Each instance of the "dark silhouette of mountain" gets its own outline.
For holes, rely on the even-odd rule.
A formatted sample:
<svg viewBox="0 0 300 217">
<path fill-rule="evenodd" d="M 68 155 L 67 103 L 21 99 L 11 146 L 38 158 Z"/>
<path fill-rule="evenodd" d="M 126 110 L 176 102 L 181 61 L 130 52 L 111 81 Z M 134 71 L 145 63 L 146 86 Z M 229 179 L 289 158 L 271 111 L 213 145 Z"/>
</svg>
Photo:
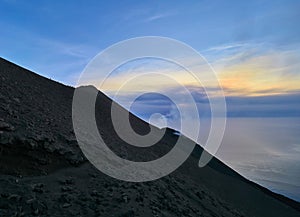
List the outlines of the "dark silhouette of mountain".
<svg viewBox="0 0 300 217">
<path fill-rule="evenodd" d="M 0 187 L 0 216 L 131 216 L 259 216 L 263 217 L 272 216 L 288 217 L 293 216 L 300 216 L 300 207 L 299 203 L 283 196 L 272 192 L 246 179 L 215 158 L 204 168 L 198 168 L 199 155 L 203 152 L 201 146 L 196 146 L 192 154 L 184 164 L 171 174 L 158 180 L 142 183 L 134 183 L 117 180 L 106 175 L 96 169 L 86 159 L 77 144 L 72 125 L 72 100 L 74 88 L 66 86 L 38 75 L 3 59 L 0 59 Z M 124 158 L 137 161 L 147 161 L 155 159 L 167 153 L 172 147 L 177 138 L 172 129 L 167 129 L 161 141 L 149 148 L 142 148 L 131 146 L 122 141 L 114 131 L 110 116 L 111 100 L 99 91 L 96 106 L 96 118 L 99 130 L 105 141 L 114 152 Z M 130 121 L 135 131 L 141 134 L 146 134 L 149 130 L 149 124 L 130 114 Z M 122 113 L 123 107 L 118 108 Z"/>
</svg>

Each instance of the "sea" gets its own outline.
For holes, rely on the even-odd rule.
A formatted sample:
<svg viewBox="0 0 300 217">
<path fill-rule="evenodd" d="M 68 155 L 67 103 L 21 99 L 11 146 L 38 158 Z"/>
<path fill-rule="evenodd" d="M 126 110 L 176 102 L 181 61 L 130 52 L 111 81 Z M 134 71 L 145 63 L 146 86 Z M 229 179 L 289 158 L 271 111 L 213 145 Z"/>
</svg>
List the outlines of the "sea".
<svg viewBox="0 0 300 217">
<path fill-rule="evenodd" d="M 275 192 L 286 196 L 300 202 L 300 118 L 228 118 L 224 135 L 222 142 L 216 154 L 216 157 L 248 179 L 257 183 Z"/>
</svg>

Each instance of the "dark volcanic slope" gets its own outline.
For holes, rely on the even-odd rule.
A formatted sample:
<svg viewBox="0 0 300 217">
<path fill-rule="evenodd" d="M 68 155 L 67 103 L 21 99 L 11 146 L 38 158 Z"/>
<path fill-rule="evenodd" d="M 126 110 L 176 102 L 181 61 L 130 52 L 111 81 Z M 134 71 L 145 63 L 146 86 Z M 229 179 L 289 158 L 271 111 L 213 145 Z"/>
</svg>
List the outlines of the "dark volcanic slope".
<svg viewBox="0 0 300 217">
<path fill-rule="evenodd" d="M 282 217 L 295 216 L 300 216 L 298 203 L 282 196 L 273 193 L 268 190 L 248 181 L 216 159 L 212 160 L 208 166 L 200 169 L 197 165 L 199 156 L 202 151 L 200 147 L 195 148 L 192 156 L 177 170 L 168 176 L 156 181 L 144 183 L 129 183 L 113 179 L 101 173 L 85 160 L 76 142 L 72 127 L 71 112 L 72 98 L 74 89 L 49 80 L 4 60 L 0 58 L 0 199 L 0 216 L 133 216 L 278 216 Z M 112 150 L 121 156 L 136 161 L 152 160 L 168 152 L 176 138 L 169 129 L 161 141 L 149 149 L 135 148 L 121 141 L 115 133 L 111 125 L 110 112 L 111 100 L 99 92 L 97 103 L 100 107 L 96 113 L 99 130 Z M 149 130 L 149 126 L 135 116 L 131 116 L 131 123 L 137 132 L 144 134 Z"/>
</svg>

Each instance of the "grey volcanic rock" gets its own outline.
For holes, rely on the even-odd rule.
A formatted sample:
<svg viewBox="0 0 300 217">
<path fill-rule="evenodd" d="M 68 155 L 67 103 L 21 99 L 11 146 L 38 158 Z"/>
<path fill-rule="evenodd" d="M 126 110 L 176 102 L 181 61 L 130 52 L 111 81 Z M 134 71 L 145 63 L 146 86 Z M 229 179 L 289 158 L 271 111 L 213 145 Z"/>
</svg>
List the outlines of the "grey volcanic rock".
<svg viewBox="0 0 300 217">
<path fill-rule="evenodd" d="M 3 133 L 2 131 L 14 131 L 14 127 L 11 125 L 7 123 L 0 119 L 0 129 L 1 131 L 0 132 Z"/>
<path fill-rule="evenodd" d="M 93 167 L 85 158 L 77 144 L 73 130 L 71 116 L 71 108 L 74 89 L 42 77 L 5 60 L 0 58 L 0 190 L 0 216 L 140 216 L 263 216 L 278 216 L 283 217 L 300 216 L 299 203 L 272 192 L 258 185 L 247 180 L 215 158 L 204 168 L 198 168 L 198 160 L 202 150 L 199 145 L 194 149 L 193 153 L 182 166 L 171 174 L 156 181 L 141 183 L 133 183 L 116 180 L 102 173 Z M 111 100 L 99 91 L 96 107 L 101 108 L 96 111 L 96 117 L 99 131 L 111 149 L 117 154 L 130 160 L 141 161 L 153 160 L 167 153 L 172 147 L 178 137 L 173 130 L 168 129 L 162 140 L 153 146 L 148 148 L 133 147 L 123 142 L 114 131 L 111 121 L 110 112 Z M 146 134 L 149 130 L 149 125 L 131 114 L 130 120 L 135 131 L 141 134 Z"/>
</svg>

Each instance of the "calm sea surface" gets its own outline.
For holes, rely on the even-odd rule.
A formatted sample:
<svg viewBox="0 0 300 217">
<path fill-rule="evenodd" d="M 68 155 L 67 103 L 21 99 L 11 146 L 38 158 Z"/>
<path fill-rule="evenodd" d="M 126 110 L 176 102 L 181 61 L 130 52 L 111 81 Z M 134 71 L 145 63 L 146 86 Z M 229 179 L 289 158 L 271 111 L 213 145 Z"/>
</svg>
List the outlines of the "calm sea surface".
<svg viewBox="0 0 300 217">
<path fill-rule="evenodd" d="M 273 191 L 284 195 L 296 200 L 300 201 L 300 118 L 228 118 L 227 125 L 223 141 L 216 155 L 221 160 L 247 178 L 268 188 Z"/>
</svg>

